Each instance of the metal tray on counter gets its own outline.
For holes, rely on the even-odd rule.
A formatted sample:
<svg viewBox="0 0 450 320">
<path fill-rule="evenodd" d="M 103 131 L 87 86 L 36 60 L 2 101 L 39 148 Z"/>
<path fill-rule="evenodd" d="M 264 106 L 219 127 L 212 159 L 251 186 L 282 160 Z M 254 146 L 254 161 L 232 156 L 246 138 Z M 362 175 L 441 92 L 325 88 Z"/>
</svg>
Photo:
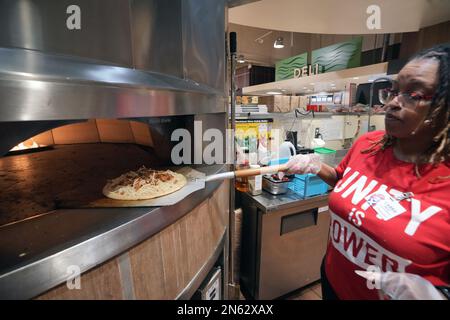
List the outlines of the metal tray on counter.
<svg viewBox="0 0 450 320">
<path fill-rule="evenodd" d="M 285 181 L 283 181 L 276 179 L 269 175 L 264 175 L 263 178 L 262 182 L 262 186 L 263 190 L 275 195 L 279 194 L 283 194 L 287 192 L 288 191 L 289 183 L 290 183 L 292 179 L 290 177 L 286 177 L 289 179 Z"/>
</svg>

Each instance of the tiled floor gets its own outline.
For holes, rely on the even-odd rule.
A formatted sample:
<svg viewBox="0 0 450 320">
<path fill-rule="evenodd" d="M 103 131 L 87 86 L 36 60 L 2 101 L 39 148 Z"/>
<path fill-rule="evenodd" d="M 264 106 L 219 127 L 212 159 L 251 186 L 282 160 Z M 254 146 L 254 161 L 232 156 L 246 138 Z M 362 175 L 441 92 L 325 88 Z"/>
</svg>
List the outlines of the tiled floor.
<svg viewBox="0 0 450 320">
<path fill-rule="evenodd" d="M 321 286 L 320 282 L 316 282 L 312 284 L 293 293 L 285 299 L 290 300 L 322 300 Z"/>
</svg>

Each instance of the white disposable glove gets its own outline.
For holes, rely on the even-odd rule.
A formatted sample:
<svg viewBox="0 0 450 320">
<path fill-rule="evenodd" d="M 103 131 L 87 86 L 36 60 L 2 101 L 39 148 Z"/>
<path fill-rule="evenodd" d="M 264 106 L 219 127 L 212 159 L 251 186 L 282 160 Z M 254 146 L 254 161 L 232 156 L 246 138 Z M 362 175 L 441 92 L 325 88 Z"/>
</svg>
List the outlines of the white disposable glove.
<svg viewBox="0 0 450 320">
<path fill-rule="evenodd" d="M 286 164 L 288 168 L 287 174 L 307 174 L 309 173 L 316 174 L 320 171 L 322 163 L 319 155 L 312 153 L 310 154 L 299 154 L 291 158 Z"/>
<path fill-rule="evenodd" d="M 390 299 L 399 300 L 447 300 L 438 289 L 437 290 L 431 282 L 417 275 L 409 273 L 387 272 L 361 271 L 357 270 L 356 273 L 368 280 L 368 286 L 373 283 L 380 292 L 380 297 L 386 296 Z"/>
</svg>

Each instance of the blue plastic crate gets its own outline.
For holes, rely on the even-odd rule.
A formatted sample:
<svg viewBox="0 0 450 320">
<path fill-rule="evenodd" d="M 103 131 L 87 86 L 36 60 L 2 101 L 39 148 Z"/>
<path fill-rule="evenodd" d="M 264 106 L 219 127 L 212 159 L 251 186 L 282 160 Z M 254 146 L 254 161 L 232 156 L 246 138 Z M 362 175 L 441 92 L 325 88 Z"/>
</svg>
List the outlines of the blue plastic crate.
<svg viewBox="0 0 450 320">
<path fill-rule="evenodd" d="M 302 196 L 307 197 L 324 194 L 328 192 L 328 185 L 320 178 L 314 174 L 304 174 L 302 175 L 296 174 L 292 180 L 289 185 L 289 189 Z"/>
<path fill-rule="evenodd" d="M 284 164 L 288 162 L 290 158 L 279 158 L 275 159 L 271 159 L 268 164 L 269 165 L 279 165 Z"/>
</svg>

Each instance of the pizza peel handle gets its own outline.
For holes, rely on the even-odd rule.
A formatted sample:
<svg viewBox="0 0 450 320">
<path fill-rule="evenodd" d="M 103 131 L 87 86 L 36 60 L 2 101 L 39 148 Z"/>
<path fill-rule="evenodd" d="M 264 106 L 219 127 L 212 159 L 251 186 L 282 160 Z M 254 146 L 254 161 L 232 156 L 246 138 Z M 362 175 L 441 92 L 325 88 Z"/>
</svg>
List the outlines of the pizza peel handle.
<svg viewBox="0 0 450 320">
<path fill-rule="evenodd" d="M 288 167 L 284 164 L 282 165 L 277 165 L 262 167 L 261 168 L 249 169 L 239 170 L 234 172 L 236 177 L 247 177 L 259 175 L 269 174 L 273 174 L 282 171 L 287 171 Z"/>
<path fill-rule="evenodd" d="M 273 174 L 282 171 L 287 171 L 288 167 L 284 164 L 282 165 L 275 165 L 252 169 L 247 169 L 235 171 L 227 172 L 212 175 L 206 177 L 205 182 L 213 181 L 217 180 L 230 179 L 237 177 L 247 177 L 259 175 L 269 174 Z"/>
</svg>

